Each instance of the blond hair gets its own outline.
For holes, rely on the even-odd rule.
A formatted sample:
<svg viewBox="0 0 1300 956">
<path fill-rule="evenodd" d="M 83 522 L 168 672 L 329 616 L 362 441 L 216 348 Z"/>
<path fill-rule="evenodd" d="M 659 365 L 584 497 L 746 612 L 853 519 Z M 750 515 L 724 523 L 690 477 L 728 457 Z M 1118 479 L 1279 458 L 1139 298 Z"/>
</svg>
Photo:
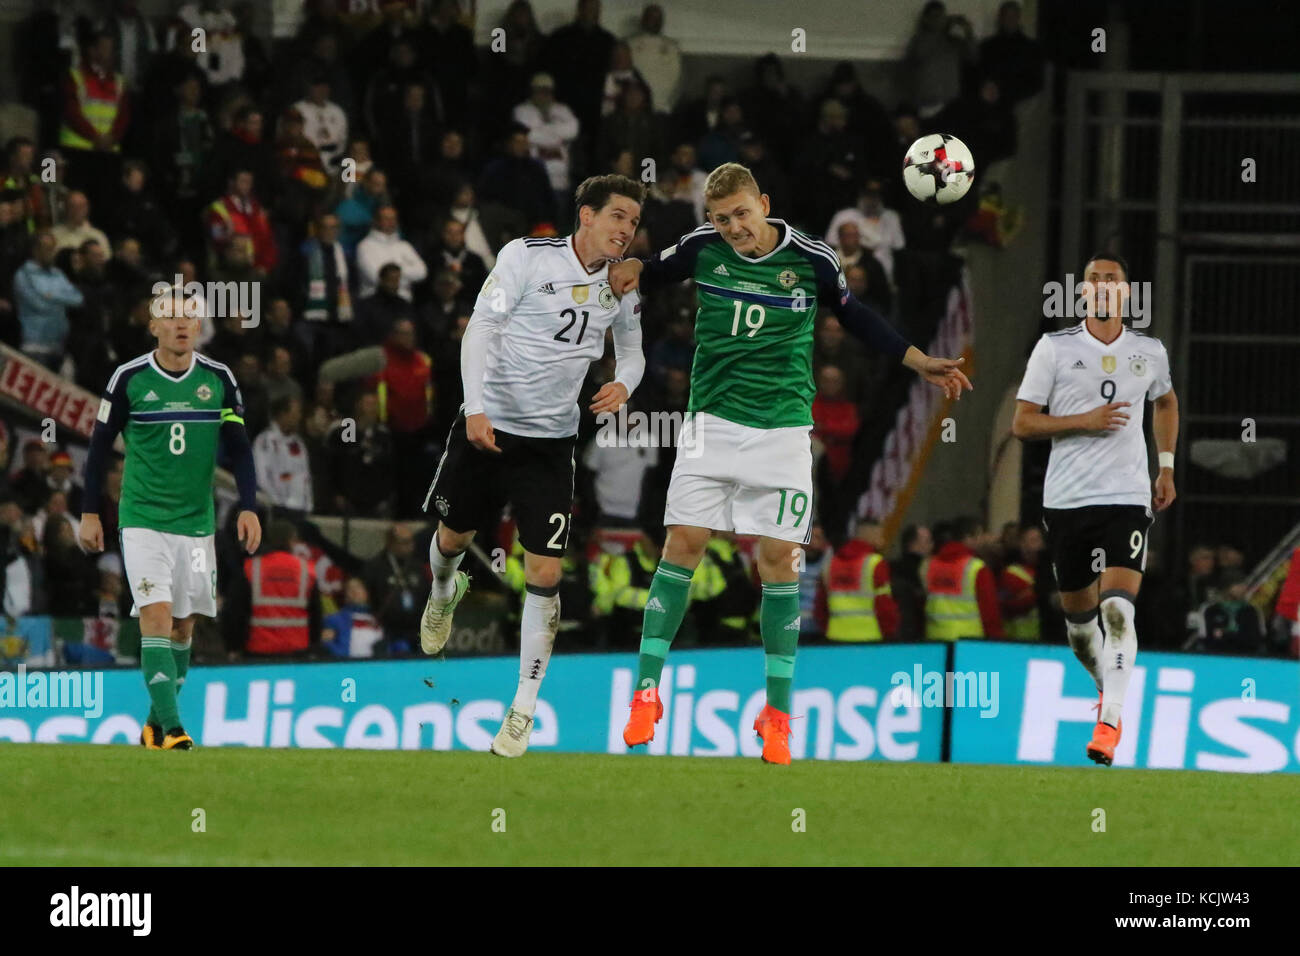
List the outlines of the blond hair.
<svg viewBox="0 0 1300 956">
<path fill-rule="evenodd" d="M 750 190 L 757 196 L 761 196 L 761 192 L 751 171 L 745 166 L 734 162 L 720 165 L 709 174 L 705 186 L 705 198 L 707 202 L 724 198 L 744 190 Z"/>
</svg>

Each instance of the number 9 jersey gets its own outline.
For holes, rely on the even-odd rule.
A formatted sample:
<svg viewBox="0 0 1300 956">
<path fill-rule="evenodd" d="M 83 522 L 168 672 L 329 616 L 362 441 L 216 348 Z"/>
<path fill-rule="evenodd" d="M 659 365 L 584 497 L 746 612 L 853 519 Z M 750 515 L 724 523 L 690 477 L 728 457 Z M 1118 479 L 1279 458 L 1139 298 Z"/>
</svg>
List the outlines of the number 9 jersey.
<svg viewBox="0 0 1300 956">
<path fill-rule="evenodd" d="M 194 352 L 190 368 L 182 373 L 170 373 L 158 366 L 153 352 L 119 366 L 109 381 L 97 418 L 112 433 L 122 432 L 126 452 L 119 515 L 120 528 L 142 528 L 190 537 L 202 537 L 214 534 L 213 478 L 222 423 L 230 421 L 242 424 L 242 399 L 233 375 L 227 366 Z"/>
</svg>

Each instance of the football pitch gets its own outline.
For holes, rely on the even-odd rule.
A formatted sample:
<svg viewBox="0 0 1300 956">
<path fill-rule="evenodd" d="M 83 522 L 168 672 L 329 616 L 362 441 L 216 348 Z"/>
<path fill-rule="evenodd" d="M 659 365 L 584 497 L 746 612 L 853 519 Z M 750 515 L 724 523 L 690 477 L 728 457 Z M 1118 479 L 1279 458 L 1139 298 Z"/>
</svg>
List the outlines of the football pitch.
<svg viewBox="0 0 1300 956">
<path fill-rule="evenodd" d="M 158 753 L 123 746 L 0 744 L 0 865 L 782 865 L 1294 865 L 1300 862 L 1300 829 L 1294 824 L 1300 781 L 1295 775 L 1245 775 L 1203 772 L 801 761 L 782 769 L 757 760 L 531 753 L 515 761 L 466 752 L 201 748 L 192 752 Z"/>
</svg>

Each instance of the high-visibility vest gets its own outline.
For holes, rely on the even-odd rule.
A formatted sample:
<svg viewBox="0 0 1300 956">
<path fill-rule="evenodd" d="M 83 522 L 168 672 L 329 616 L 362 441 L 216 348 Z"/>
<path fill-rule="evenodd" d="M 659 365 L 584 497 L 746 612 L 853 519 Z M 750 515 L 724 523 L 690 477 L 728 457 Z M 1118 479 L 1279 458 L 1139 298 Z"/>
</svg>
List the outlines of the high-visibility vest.
<svg viewBox="0 0 1300 956">
<path fill-rule="evenodd" d="M 1008 617 L 1005 622 L 1005 634 L 1008 639 L 1019 640 L 1039 640 L 1041 636 L 1039 614 L 1037 605 L 1023 615 L 1016 617 Z M 1035 586 L 1036 576 L 1034 570 L 1022 564 L 1008 565 L 1006 572 L 1026 582 L 1031 589 Z"/>
<path fill-rule="evenodd" d="M 289 552 L 277 551 L 267 555 L 247 560 L 245 566 L 252 592 L 250 629 L 247 648 L 251 653 L 276 654 L 305 650 L 309 645 L 309 605 L 311 578 L 309 563 Z"/>
<path fill-rule="evenodd" d="M 119 73 L 113 74 L 115 94 L 111 99 L 88 85 L 83 70 L 75 67 L 69 70 L 76 89 L 77 98 L 83 115 L 98 134 L 104 135 L 110 132 L 117 118 L 124 89 L 124 76 Z M 84 150 L 93 150 L 95 145 L 64 123 L 60 131 L 60 146 Z M 113 144 L 112 152 L 120 152 L 120 144 Z"/>
<path fill-rule="evenodd" d="M 972 555 L 963 555 L 958 563 L 940 559 L 927 558 L 922 564 L 921 577 L 926 589 L 926 639 L 950 641 L 967 638 L 984 638 L 984 634 L 976 590 L 976 577 L 986 565 L 981 559 Z"/>
<path fill-rule="evenodd" d="M 882 641 L 882 633 L 875 609 L 876 596 L 892 593 L 889 584 L 878 590 L 874 586 L 875 571 L 884 558 L 880 553 L 873 552 L 846 559 L 836 554 L 830 561 L 827 573 L 827 599 L 828 621 L 826 636 L 830 640 L 859 642 Z"/>
</svg>

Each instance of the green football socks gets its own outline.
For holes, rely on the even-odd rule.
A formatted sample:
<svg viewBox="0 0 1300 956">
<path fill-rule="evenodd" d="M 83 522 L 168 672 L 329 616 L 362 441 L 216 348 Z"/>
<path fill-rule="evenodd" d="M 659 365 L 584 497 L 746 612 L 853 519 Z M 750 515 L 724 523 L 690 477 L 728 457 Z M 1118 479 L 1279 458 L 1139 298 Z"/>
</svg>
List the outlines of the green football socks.
<svg viewBox="0 0 1300 956">
<path fill-rule="evenodd" d="M 792 686 L 800 623 L 799 583 L 795 581 L 786 583 L 763 583 L 760 613 L 760 629 L 765 655 L 765 668 L 768 705 L 786 714 L 791 712 Z"/>
<path fill-rule="evenodd" d="M 669 649 L 683 619 L 688 603 L 692 570 L 661 560 L 652 579 L 644 612 L 642 638 L 640 645 L 639 668 L 636 691 L 657 688 Z"/>
<path fill-rule="evenodd" d="M 159 636 L 141 636 L 141 668 L 152 704 L 151 715 L 165 732 L 179 726 L 179 715 L 176 695 L 177 689 L 177 662 L 169 635 Z"/>
</svg>

